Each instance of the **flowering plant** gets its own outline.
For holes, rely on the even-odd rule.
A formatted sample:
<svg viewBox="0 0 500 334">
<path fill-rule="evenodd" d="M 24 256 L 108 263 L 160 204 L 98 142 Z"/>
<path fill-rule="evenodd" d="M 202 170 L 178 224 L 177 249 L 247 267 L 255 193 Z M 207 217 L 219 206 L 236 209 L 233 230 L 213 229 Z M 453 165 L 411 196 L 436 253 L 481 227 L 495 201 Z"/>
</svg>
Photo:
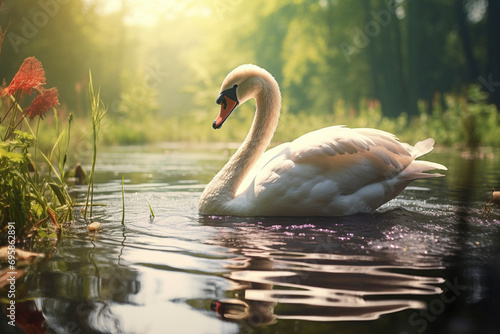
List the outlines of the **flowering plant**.
<svg viewBox="0 0 500 334">
<path fill-rule="evenodd" d="M 8 127 L 3 140 L 9 139 L 25 117 L 27 115 L 32 119 L 39 115 L 43 120 L 43 115 L 49 110 L 59 104 L 58 97 L 58 92 L 56 88 L 45 89 L 43 86 L 46 84 L 45 72 L 40 61 L 34 57 L 28 57 L 23 62 L 18 71 L 13 78 L 9 85 L 0 92 L 0 97 L 10 96 L 13 102 L 8 110 L 1 120 L 0 124 L 4 122 L 8 115 L 12 112 Z M 34 91 L 38 94 L 29 106 L 23 110 L 20 106 L 20 102 L 21 98 L 32 93 Z M 18 120 L 19 111 L 22 111 L 20 119 Z"/>
<path fill-rule="evenodd" d="M 72 200 L 67 191 L 64 176 L 64 166 L 66 159 L 66 151 L 58 155 L 59 163 L 59 171 L 52 165 L 52 152 L 48 157 L 37 149 L 37 135 L 30 129 L 31 133 L 20 131 L 21 123 L 28 115 L 31 120 L 38 116 L 42 119 L 49 110 L 59 105 L 57 88 L 45 88 L 46 83 L 45 72 L 40 61 L 33 56 L 25 59 L 8 86 L 0 90 L 0 98 L 5 98 L 7 107 L 5 113 L 0 120 L 0 131 L 5 131 L 2 142 L 0 139 L 0 231 L 4 230 L 7 222 L 14 221 L 20 228 L 16 230 L 16 236 L 29 235 L 35 230 L 41 233 L 46 233 L 36 228 L 46 221 L 52 221 L 57 233 L 61 231 L 57 220 L 64 221 L 72 220 Z M 49 176 L 40 174 L 35 160 L 31 156 L 33 143 L 36 155 L 42 156 L 49 166 Z M 29 106 L 23 109 L 21 105 L 21 99 L 36 93 Z M 67 136 L 69 144 L 71 117 L 69 117 Z M 61 133 L 54 147 L 60 144 L 63 133 Z M 54 117 L 58 128 L 58 117 Z M 51 177 L 52 173 L 56 175 L 55 179 Z"/>
</svg>

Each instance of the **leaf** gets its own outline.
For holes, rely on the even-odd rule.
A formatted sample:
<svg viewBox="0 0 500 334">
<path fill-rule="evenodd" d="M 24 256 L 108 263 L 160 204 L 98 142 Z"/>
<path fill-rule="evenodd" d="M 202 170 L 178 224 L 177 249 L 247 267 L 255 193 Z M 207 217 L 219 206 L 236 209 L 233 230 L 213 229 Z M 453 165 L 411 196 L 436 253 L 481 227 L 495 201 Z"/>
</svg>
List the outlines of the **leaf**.
<svg viewBox="0 0 500 334">
<path fill-rule="evenodd" d="M 44 211 L 44 209 L 42 205 L 37 201 L 31 201 L 31 208 L 36 215 L 36 216 L 40 217 Z"/>
<path fill-rule="evenodd" d="M 60 186 L 55 183 L 52 182 L 48 183 L 48 184 L 57 197 L 60 203 L 61 204 L 62 204 L 66 203 L 66 199 Z"/>
<path fill-rule="evenodd" d="M 31 134 L 23 131 L 17 130 L 13 133 L 16 134 L 16 139 L 18 139 L 22 142 L 25 143 L 29 143 L 33 142 L 35 137 Z"/>
<path fill-rule="evenodd" d="M 38 229 L 36 230 L 38 237 L 38 238 L 43 239 L 57 239 L 58 237 L 56 233 L 52 233 L 48 234 L 44 229 Z"/>
<path fill-rule="evenodd" d="M 0 148 L 0 158 L 6 158 L 12 162 L 15 163 L 23 163 L 25 160 L 25 155 L 15 152 L 11 152 L 7 151 L 2 148 Z"/>
</svg>

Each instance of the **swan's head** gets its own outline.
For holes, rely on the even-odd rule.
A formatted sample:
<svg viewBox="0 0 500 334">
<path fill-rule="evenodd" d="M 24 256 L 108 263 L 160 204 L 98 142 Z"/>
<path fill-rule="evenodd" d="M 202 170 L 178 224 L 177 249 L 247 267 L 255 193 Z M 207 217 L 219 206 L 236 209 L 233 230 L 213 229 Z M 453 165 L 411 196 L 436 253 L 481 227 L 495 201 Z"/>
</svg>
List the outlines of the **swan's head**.
<svg viewBox="0 0 500 334">
<path fill-rule="evenodd" d="M 257 96 L 263 89 L 263 87 L 268 87 L 270 91 L 274 89 L 279 97 L 279 88 L 277 82 L 269 72 L 255 65 L 248 64 L 239 66 L 228 74 L 221 87 L 219 96 L 215 102 L 221 106 L 219 114 L 213 123 L 213 129 L 219 129 L 235 108 L 249 99 Z"/>
</svg>

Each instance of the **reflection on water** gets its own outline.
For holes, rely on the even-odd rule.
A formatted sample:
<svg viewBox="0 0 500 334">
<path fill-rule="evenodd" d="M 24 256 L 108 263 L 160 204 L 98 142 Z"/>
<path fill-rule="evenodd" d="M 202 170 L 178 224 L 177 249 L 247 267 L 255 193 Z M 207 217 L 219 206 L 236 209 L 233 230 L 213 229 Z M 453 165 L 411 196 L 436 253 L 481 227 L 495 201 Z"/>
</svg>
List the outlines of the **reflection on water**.
<svg viewBox="0 0 500 334">
<path fill-rule="evenodd" d="M 398 261 L 389 254 L 379 256 L 368 251 L 344 253 L 333 239 L 327 240 L 321 237 L 326 229 L 312 224 L 282 226 L 273 224 L 278 219 L 261 219 L 256 223 L 238 223 L 237 228 L 220 231 L 214 243 L 220 243 L 236 255 L 225 267 L 231 272 L 223 275 L 234 283 L 232 289 L 238 297 L 227 300 L 215 300 L 216 310 L 222 319 L 247 320 L 253 325 L 273 323 L 277 319 L 289 319 L 315 321 L 352 321 L 377 319 L 380 315 L 408 309 L 423 309 L 427 305 L 423 301 L 416 299 L 420 295 L 435 295 L 443 292 L 439 286 L 445 281 L 441 277 L 429 276 L 430 272 L 443 269 L 435 262 L 432 267 L 429 262 L 414 262 L 410 265 L 392 265 L 391 263 L 406 262 L 405 258 Z M 290 228 L 299 232 L 302 242 L 277 230 Z M 367 233 L 360 233 L 355 236 L 368 245 L 373 237 L 369 228 Z M 210 223 L 210 218 L 204 218 L 201 222 Z M 226 222 L 221 222 L 219 218 L 217 224 L 226 226 Z M 342 227 L 336 227 L 336 232 L 342 232 Z M 224 218 L 230 222 L 235 218 Z M 357 227 L 351 222 L 350 227 Z M 379 219 L 388 215 L 381 215 Z M 353 236 L 352 232 L 346 233 Z"/>
<path fill-rule="evenodd" d="M 400 333 L 466 333 L 496 332 L 500 325 L 498 316 L 500 293 L 496 283 L 500 278 L 498 259 L 500 252 L 500 216 L 496 208 L 487 220 L 480 213 L 492 187 L 500 182 L 499 160 L 463 160 L 459 155 L 443 152 L 428 159 L 447 165 L 450 170 L 446 178 L 415 183 L 375 214 L 335 218 L 265 218 L 198 217 L 197 202 L 203 188 L 227 157 L 218 150 L 186 151 L 178 147 L 161 147 L 148 150 L 141 148 L 115 149 L 99 157 L 95 201 L 108 206 L 95 208 L 95 220 L 102 222 L 102 231 L 90 234 L 81 220 L 70 226 L 50 257 L 27 268 L 25 275 L 17 281 L 17 332 L 36 333 L 351 333 L 363 332 Z M 121 176 L 125 177 L 125 225 L 121 226 Z M 48 253 L 53 246 L 27 245 L 18 246 Z M 76 197 L 84 197 L 85 186 L 72 189 Z M 11 333 L 13 329 L 0 322 L 0 333 Z M 155 217 L 150 217 L 149 204 L 154 209 Z"/>
<path fill-rule="evenodd" d="M 262 270 L 263 259 L 249 258 L 247 262 L 247 270 L 233 272 L 226 277 L 236 282 L 245 290 L 244 299 L 251 302 L 257 301 L 272 307 L 277 303 L 281 303 L 280 309 L 276 311 L 276 318 L 320 321 L 365 320 L 377 319 L 381 314 L 394 312 L 409 308 L 425 308 L 425 303 L 409 300 L 366 300 L 365 298 L 380 295 L 385 297 L 396 294 L 438 294 L 441 289 L 428 285 L 442 283 L 442 279 L 399 274 L 383 271 L 397 268 L 381 268 L 366 266 L 354 266 L 334 265 L 327 269 L 323 268 L 320 272 L 313 269 L 298 271 L 274 271 L 272 267 L 273 261 L 267 260 L 270 270 Z M 271 314 L 271 310 L 262 313 L 262 306 L 253 310 L 249 307 L 249 316 L 256 315 Z"/>
</svg>

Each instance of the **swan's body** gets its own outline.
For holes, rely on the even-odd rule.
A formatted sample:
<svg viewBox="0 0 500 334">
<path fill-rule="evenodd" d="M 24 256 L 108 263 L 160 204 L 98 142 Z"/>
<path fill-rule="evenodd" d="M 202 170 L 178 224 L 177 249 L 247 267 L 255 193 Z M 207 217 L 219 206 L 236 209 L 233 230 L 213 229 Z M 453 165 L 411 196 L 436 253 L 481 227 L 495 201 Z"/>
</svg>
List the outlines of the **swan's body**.
<svg viewBox="0 0 500 334">
<path fill-rule="evenodd" d="M 278 122 L 281 100 L 278 84 L 268 72 L 254 65 L 243 65 L 232 71 L 224 80 L 218 101 L 221 105 L 221 111 L 214 124 L 214 128 L 219 128 L 238 104 L 252 98 L 256 99 L 257 110 L 251 129 L 242 145 L 229 161 L 207 186 L 200 199 L 199 214 L 246 216 L 337 216 L 374 211 L 381 205 L 398 195 L 408 184 L 417 179 L 443 176 L 440 174 L 428 174 L 423 172 L 436 169 L 447 170 L 443 165 L 414 159 L 433 150 L 434 140 L 430 138 L 412 146 L 398 141 L 393 134 L 374 129 L 351 129 L 341 126 L 332 126 L 308 133 L 291 142 L 280 145 L 264 153 L 272 138 Z"/>
</svg>

